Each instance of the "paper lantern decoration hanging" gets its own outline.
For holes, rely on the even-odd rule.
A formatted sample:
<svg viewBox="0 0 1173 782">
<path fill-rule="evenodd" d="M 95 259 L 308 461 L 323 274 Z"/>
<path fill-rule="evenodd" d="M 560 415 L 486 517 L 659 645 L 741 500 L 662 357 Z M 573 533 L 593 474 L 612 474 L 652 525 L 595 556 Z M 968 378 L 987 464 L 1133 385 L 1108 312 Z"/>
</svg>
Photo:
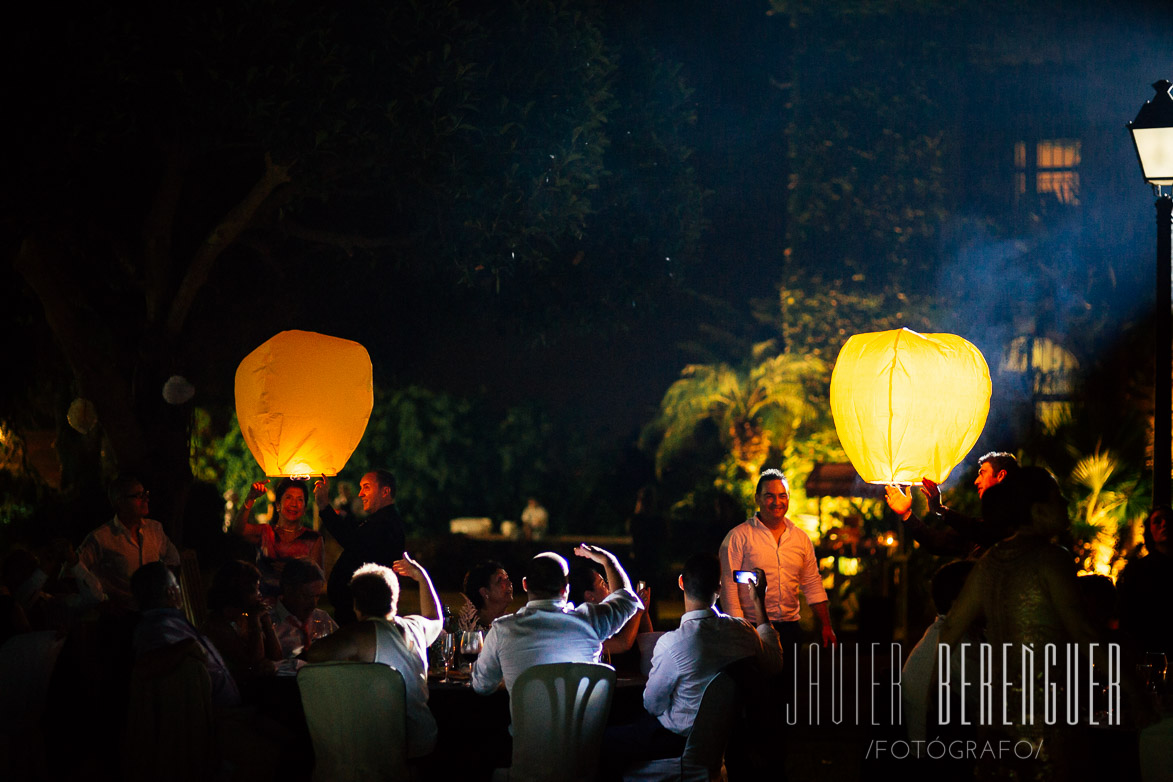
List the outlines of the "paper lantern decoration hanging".
<svg viewBox="0 0 1173 782">
<path fill-rule="evenodd" d="M 342 469 L 365 433 L 373 405 L 373 378 L 370 357 L 362 344 L 307 331 L 282 331 L 249 354 L 239 365 L 235 378 L 236 407 L 239 424 L 246 443 L 265 474 L 270 477 L 287 476 L 335 475 Z"/>
<path fill-rule="evenodd" d="M 975 444 L 987 419 L 992 387 L 988 366 L 979 349 L 964 339 L 952 334 L 919 334 L 908 329 L 853 335 L 843 346 L 833 371 L 830 388 L 831 408 L 840 442 L 862 479 L 870 483 L 915 484 L 925 477 L 942 484 Z"/>
<path fill-rule="evenodd" d="M 96 408 L 90 400 L 80 397 L 73 400 L 67 412 L 67 421 L 72 428 L 83 435 L 88 434 L 98 424 L 98 418 Z"/>
<path fill-rule="evenodd" d="M 170 404 L 176 406 L 185 404 L 193 398 L 195 394 L 195 388 L 187 379 L 179 375 L 172 375 L 165 383 L 162 389 L 163 398 Z"/>
</svg>

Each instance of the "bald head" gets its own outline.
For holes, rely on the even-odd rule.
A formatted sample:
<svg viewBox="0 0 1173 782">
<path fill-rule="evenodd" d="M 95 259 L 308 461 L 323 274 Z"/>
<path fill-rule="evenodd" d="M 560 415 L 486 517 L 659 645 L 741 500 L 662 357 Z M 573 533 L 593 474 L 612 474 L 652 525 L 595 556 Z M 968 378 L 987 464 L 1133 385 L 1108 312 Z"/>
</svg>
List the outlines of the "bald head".
<svg viewBox="0 0 1173 782">
<path fill-rule="evenodd" d="M 569 566 L 566 560 L 558 554 L 551 552 L 543 552 L 532 559 L 527 576 L 523 579 L 525 588 L 531 599 L 552 599 L 562 596 L 568 583 Z"/>
</svg>

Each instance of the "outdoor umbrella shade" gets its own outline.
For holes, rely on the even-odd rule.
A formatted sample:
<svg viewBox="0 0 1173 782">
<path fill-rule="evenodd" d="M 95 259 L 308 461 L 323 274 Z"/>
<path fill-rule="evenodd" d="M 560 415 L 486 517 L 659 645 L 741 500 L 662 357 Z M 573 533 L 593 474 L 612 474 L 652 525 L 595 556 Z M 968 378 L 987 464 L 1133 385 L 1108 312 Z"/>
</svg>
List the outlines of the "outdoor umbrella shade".
<svg viewBox="0 0 1173 782">
<path fill-rule="evenodd" d="M 913 484 L 927 478 L 942 484 L 975 444 L 986 422 L 992 390 L 989 368 L 981 352 L 967 340 L 952 334 L 920 334 L 904 328 L 891 331 L 854 335 L 845 342 L 833 370 L 830 388 L 831 408 L 840 442 L 862 479 L 870 483 Z"/>
<path fill-rule="evenodd" d="M 338 475 L 365 433 L 373 405 L 373 381 L 371 357 L 360 343 L 312 332 L 292 330 L 277 334 L 250 353 L 240 364 L 235 375 L 235 395 L 238 420 L 245 442 L 267 477 L 285 476 Z"/>
</svg>

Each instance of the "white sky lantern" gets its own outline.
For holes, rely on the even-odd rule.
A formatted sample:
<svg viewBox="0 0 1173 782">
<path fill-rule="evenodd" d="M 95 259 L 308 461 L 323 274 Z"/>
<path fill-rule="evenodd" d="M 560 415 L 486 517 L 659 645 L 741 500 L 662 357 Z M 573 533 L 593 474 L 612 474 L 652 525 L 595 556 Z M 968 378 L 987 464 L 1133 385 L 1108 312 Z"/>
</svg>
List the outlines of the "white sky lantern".
<svg viewBox="0 0 1173 782">
<path fill-rule="evenodd" d="M 264 343 L 243 360 L 236 371 L 235 388 L 237 414 L 243 437 L 264 473 L 269 476 L 337 475 L 363 437 L 373 406 L 373 380 L 371 360 L 365 348 L 356 342 L 305 331 L 283 331 Z"/>
<path fill-rule="evenodd" d="M 951 334 L 921 334 L 905 329 L 854 335 L 843 346 L 833 371 L 830 388 L 831 409 L 840 441 L 863 481 L 884 484 L 915 484 L 925 477 L 942 484 L 975 444 L 987 419 L 992 388 L 988 366 L 980 351 L 965 339 Z"/>
</svg>

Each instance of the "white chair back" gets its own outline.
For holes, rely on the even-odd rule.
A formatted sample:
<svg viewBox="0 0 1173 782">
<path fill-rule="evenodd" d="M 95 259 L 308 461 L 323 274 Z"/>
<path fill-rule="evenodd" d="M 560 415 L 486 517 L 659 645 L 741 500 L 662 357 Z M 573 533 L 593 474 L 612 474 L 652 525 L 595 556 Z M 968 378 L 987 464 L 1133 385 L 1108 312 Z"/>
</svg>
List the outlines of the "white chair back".
<svg viewBox="0 0 1173 782">
<path fill-rule="evenodd" d="M 12 637 L 0 647 L 0 733 L 17 733 L 25 726 L 39 721 L 45 709 L 49 683 L 65 639 L 53 631 L 20 633 Z"/>
<path fill-rule="evenodd" d="M 1169 716 L 1158 722 L 1145 727 L 1139 733 L 1139 748 L 1141 775 L 1142 782 L 1173 782 L 1173 716 Z"/>
<path fill-rule="evenodd" d="M 46 737 L 41 718 L 46 708 L 48 690 L 53 671 L 64 641 L 53 632 L 30 632 L 13 636 L 0 647 L 0 779 L 35 778 L 48 778 L 46 747 Z M 21 769 L 16 758 L 23 758 L 31 767 Z"/>
<path fill-rule="evenodd" d="M 568 782 L 594 779 L 604 731 L 612 703 L 616 678 L 614 669 L 607 665 L 592 663 L 557 663 L 531 667 L 522 673 L 515 682 L 510 695 L 513 737 L 512 765 L 508 773 L 508 778 L 530 782 Z"/>
<path fill-rule="evenodd" d="M 708 782 L 724 779 L 723 768 L 724 753 L 737 713 L 738 690 L 735 681 L 728 673 L 717 673 L 705 688 L 699 708 L 682 754 L 679 758 L 668 758 L 643 762 L 624 770 L 623 777 L 626 782 Z"/>
<path fill-rule="evenodd" d="M 406 779 L 408 775 L 406 733 L 406 691 L 402 674 L 390 667 L 381 663 L 329 662 L 308 665 L 299 670 L 297 680 L 315 755 L 314 782 L 358 782 L 366 780 Z"/>
<path fill-rule="evenodd" d="M 737 687 L 733 677 L 726 673 L 719 673 L 706 687 L 691 731 L 681 758 L 681 780 L 713 780 L 720 778 L 724 754 L 736 715 Z"/>
</svg>

